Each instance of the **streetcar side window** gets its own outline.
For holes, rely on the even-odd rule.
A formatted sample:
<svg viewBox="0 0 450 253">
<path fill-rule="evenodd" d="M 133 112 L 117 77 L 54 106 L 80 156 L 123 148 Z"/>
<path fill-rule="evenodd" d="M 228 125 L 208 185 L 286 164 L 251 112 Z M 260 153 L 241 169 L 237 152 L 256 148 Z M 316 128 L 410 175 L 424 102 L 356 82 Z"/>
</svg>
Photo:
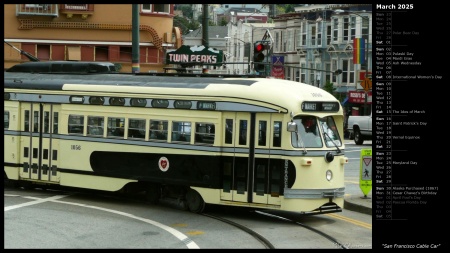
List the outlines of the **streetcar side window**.
<svg viewBox="0 0 450 253">
<path fill-rule="evenodd" d="M 29 110 L 25 110 L 24 121 L 24 131 L 26 132 L 30 131 L 30 112 Z"/>
<path fill-rule="evenodd" d="M 281 136 L 282 122 L 280 121 L 274 121 L 273 128 L 273 147 L 281 147 Z"/>
<path fill-rule="evenodd" d="M 84 122 L 84 116 L 82 115 L 69 115 L 68 122 L 68 133 L 71 134 L 83 134 Z"/>
<path fill-rule="evenodd" d="M 4 111 L 4 129 L 8 129 L 9 127 L 9 120 L 10 122 L 9 115 L 10 115 L 9 111 Z"/>
<path fill-rule="evenodd" d="M 233 119 L 226 119 L 225 134 L 225 143 L 228 144 L 232 144 L 233 142 Z"/>
<path fill-rule="evenodd" d="M 259 124 L 258 141 L 258 145 L 262 146 L 266 146 L 266 137 L 267 125 L 267 121 L 265 121 L 261 120 L 260 122 L 259 120 Z"/>
<path fill-rule="evenodd" d="M 48 111 L 44 111 L 44 133 L 49 133 L 50 129 L 50 112 Z"/>
<path fill-rule="evenodd" d="M 104 130 L 104 117 L 98 116 L 88 116 L 88 120 L 87 133 L 89 135 L 99 136 L 103 136 Z"/>
<path fill-rule="evenodd" d="M 190 142 L 191 138 L 191 122 L 185 122 L 173 121 L 172 130 L 172 141 L 189 142 Z"/>
<path fill-rule="evenodd" d="M 146 123 L 145 119 L 129 119 L 128 130 L 128 138 L 132 138 L 143 139 L 145 138 L 146 130 Z"/>
<path fill-rule="evenodd" d="M 246 145 L 247 143 L 247 120 L 240 120 L 239 129 L 239 145 Z"/>
<path fill-rule="evenodd" d="M 124 124 L 125 120 L 124 118 L 120 118 L 110 117 L 112 118 L 108 118 L 107 126 L 108 128 L 108 136 L 113 137 L 124 137 Z"/>
<path fill-rule="evenodd" d="M 160 140 L 167 141 L 168 127 L 168 121 L 160 120 L 150 120 L 150 139 L 153 140 Z"/>
<path fill-rule="evenodd" d="M 195 143 L 206 144 L 212 144 L 214 143 L 215 135 L 215 128 L 214 124 L 210 123 L 196 123 L 195 132 Z"/>
<path fill-rule="evenodd" d="M 58 133 L 58 124 L 59 114 L 58 112 L 54 112 L 53 119 L 53 133 L 56 134 Z"/>
<path fill-rule="evenodd" d="M 38 131 L 39 133 L 39 111 L 34 111 L 34 115 L 33 124 L 34 124 L 33 128 L 33 132 L 37 133 Z"/>
</svg>

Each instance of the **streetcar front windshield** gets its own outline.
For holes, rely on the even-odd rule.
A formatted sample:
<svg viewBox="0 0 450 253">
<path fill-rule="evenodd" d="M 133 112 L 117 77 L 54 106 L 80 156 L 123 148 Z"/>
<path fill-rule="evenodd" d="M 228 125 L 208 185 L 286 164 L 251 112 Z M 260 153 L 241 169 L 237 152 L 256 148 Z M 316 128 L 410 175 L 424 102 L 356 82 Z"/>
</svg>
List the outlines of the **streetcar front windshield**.
<svg viewBox="0 0 450 253">
<path fill-rule="evenodd" d="M 297 126 L 298 134 L 294 132 L 291 133 L 291 140 L 293 147 L 298 148 L 319 148 L 323 147 L 323 142 L 324 140 L 327 147 L 343 146 L 334 120 L 332 116 L 328 116 L 323 118 L 318 118 L 314 116 L 299 116 L 294 118 L 294 122 L 295 122 Z M 323 132 L 323 138 L 321 137 L 322 135 Z"/>
<path fill-rule="evenodd" d="M 292 145 L 297 148 L 303 148 L 301 147 L 312 148 L 318 148 L 323 146 L 317 121 L 317 117 L 311 116 L 299 116 L 294 118 L 294 122 L 295 122 L 297 126 L 298 134 L 300 138 L 297 138 L 297 134 L 295 132 L 291 133 L 291 137 Z"/>
<path fill-rule="evenodd" d="M 319 123 L 324 136 L 323 135 L 325 142 L 326 146 L 329 147 L 342 146 L 342 142 L 341 142 L 339 134 L 333 117 L 329 116 L 323 118 L 319 118 Z"/>
</svg>

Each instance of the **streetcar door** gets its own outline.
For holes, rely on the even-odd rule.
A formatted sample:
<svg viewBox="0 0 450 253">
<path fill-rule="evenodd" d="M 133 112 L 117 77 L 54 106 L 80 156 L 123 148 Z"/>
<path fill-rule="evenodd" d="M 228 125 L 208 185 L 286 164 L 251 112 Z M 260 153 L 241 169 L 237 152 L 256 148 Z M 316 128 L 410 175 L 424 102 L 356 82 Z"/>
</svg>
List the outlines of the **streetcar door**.
<svg viewBox="0 0 450 253">
<path fill-rule="evenodd" d="M 243 202 L 248 202 L 248 196 L 252 196 L 248 194 L 249 184 L 249 158 L 251 153 L 250 150 L 250 131 L 251 117 L 250 113 L 241 113 L 227 112 L 223 114 L 223 121 L 222 123 L 224 127 L 223 134 L 224 157 L 223 168 L 223 186 L 221 192 L 221 199 L 225 200 Z"/>
<path fill-rule="evenodd" d="M 21 137 L 21 161 L 22 167 L 20 170 L 20 177 L 23 179 L 30 179 L 38 181 L 44 181 L 59 182 L 59 175 L 57 170 L 58 166 L 57 162 L 59 158 L 58 156 L 59 142 L 57 138 L 58 132 L 58 124 L 60 105 L 56 105 L 40 103 L 22 103 L 21 110 L 21 129 L 23 133 Z"/>
<path fill-rule="evenodd" d="M 252 199 L 254 203 L 270 204 L 275 205 L 281 205 L 281 199 L 280 201 L 283 179 L 283 165 L 284 163 L 281 156 L 281 139 L 283 114 L 261 113 L 256 115 L 254 132 L 255 130 L 255 150 L 253 172 L 253 195 Z"/>
</svg>

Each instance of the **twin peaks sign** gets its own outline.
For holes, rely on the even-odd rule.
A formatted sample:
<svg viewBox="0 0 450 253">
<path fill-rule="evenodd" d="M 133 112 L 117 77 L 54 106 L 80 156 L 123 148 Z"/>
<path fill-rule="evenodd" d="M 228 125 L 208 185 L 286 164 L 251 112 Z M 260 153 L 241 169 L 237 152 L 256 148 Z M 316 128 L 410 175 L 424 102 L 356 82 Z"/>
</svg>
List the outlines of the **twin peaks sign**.
<svg viewBox="0 0 450 253">
<path fill-rule="evenodd" d="M 202 63 L 206 63 L 219 66 L 223 64 L 223 50 L 218 50 L 211 48 L 207 48 L 203 46 L 189 46 L 183 45 L 175 51 L 173 51 L 166 53 L 166 64 L 172 64 L 191 65 L 197 65 L 195 64 L 201 65 Z"/>
</svg>

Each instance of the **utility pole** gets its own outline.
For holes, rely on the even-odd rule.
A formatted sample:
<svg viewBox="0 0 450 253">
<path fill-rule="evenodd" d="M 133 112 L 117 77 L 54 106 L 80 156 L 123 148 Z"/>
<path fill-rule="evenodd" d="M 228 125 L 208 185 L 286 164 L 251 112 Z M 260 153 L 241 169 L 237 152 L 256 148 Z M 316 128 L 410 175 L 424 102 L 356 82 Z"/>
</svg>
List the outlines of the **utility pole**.
<svg viewBox="0 0 450 253">
<path fill-rule="evenodd" d="M 203 10 L 202 29 L 202 45 L 204 45 L 206 49 L 207 48 L 209 47 L 209 37 L 208 33 L 209 19 L 208 4 L 203 4 Z"/>
<path fill-rule="evenodd" d="M 139 57 L 140 53 L 139 42 L 140 42 L 139 31 L 139 4 L 132 4 L 132 73 L 139 73 L 140 71 L 140 61 Z"/>
</svg>

